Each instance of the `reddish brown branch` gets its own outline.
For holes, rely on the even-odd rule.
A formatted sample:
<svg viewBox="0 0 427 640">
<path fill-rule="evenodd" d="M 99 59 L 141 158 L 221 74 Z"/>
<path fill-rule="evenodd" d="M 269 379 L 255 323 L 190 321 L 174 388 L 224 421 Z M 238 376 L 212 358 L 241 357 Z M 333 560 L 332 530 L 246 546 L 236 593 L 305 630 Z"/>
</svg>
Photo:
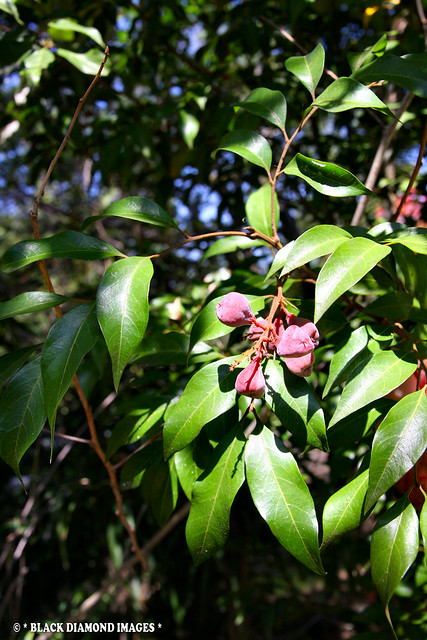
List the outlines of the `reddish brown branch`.
<svg viewBox="0 0 427 640">
<path fill-rule="evenodd" d="M 419 151 L 417 161 L 414 167 L 409 183 L 396 211 L 391 218 L 392 223 L 397 220 L 404 206 L 414 184 L 416 180 L 420 169 L 422 165 L 424 153 L 427 141 L 427 119 L 426 121 L 423 133 Z"/>
</svg>

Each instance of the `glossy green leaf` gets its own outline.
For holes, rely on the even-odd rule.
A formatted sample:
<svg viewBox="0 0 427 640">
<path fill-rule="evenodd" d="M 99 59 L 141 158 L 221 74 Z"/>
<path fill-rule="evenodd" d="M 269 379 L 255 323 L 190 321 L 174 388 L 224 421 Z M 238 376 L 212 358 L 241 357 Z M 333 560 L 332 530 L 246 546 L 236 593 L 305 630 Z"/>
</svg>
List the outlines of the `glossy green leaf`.
<svg viewBox="0 0 427 640">
<path fill-rule="evenodd" d="M 409 228 L 392 234 L 397 237 L 385 238 L 388 244 L 400 244 L 407 247 L 416 253 L 426 255 L 427 253 L 427 229 L 413 227 L 415 228 Z"/>
<path fill-rule="evenodd" d="M 119 448 L 138 443 L 139 446 L 146 442 L 150 435 L 154 435 L 152 432 L 154 428 L 158 429 L 159 424 L 163 417 L 167 406 L 167 402 L 163 402 L 164 398 L 160 397 L 149 401 L 141 399 L 142 408 L 134 410 L 119 421 L 114 427 L 107 443 L 106 456 L 109 459 Z"/>
<path fill-rule="evenodd" d="M 368 343 L 369 335 L 365 326 L 362 326 L 352 331 L 346 342 L 339 348 L 335 352 L 330 363 L 328 377 L 323 394 L 324 398 L 333 387 L 345 380 L 351 368 L 351 363 L 355 361 L 356 357 L 364 350 Z"/>
<path fill-rule="evenodd" d="M 323 535 L 322 548 L 333 541 L 337 537 L 355 529 L 361 524 L 364 518 L 364 501 L 367 489 L 369 476 L 369 471 L 366 469 L 347 484 L 331 496 L 327 501 L 325 505 L 322 518 L 323 524 Z"/>
<path fill-rule="evenodd" d="M 56 54 L 65 59 L 73 66 L 81 72 L 87 75 L 94 76 L 97 74 L 104 56 L 103 52 L 98 49 L 91 49 L 85 53 L 77 53 L 77 52 L 62 48 L 57 48 Z M 110 65 L 108 60 L 102 71 L 102 76 L 107 76 L 110 71 Z"/>
<path fill-rule="evenodd" d="M 183 449 L 175 453 L 174 459 L 179 481 L 187 498 L 191 501 L 194 484 L 208 464 L 209 458 L 212 451 L 207 441 L 200 442 L 196 440 Z"/>
<path fill-rule="evenodd" d="M 244 108 L 251 113 L 263 118 L 272 124 L 278 127 L 283 131 L 285 127 L 287 112 L 287 107 L 286 100 L 283 94 L 279 91 L 266 88 L 257 88 L 251 92 L 245 100 L 236 104 Z"/>
<path fill-rule="evenodd" d="M 71 31 L 80 33 L 90 38 L 102 48 L 105 48 L 105 44 L 99 32 L 96 28 L 84 26 L 69 18 L 62 18 L 50 21 L 48 24 L 48 32 L 52 30 L 59 35 L 62 30 L 66 32 Z"/>
<path fill-rule="evenodd" d="M 420 514 L 420 528 L 422 540 L 424 551 L 424 564 L 427 564 L 427 500 L 425 500 L 422 508 Z"/>
<path fill-rule="evenodd" d="M 313 99 L 315 99 L 315 90 L 323 73 L 325 61 L 325 51 L 321 43 L 318 43 L 314 50 L 308 54 L 303 56 L 297 56 L 288 58 L 285 62 L 285 66 L 287 70 L 297 77 L 310 93 Z"/>
<path fill-rule="evenodd" d="M 233 253 L 239 250 L 251 250 L 256 247 L 263 246 L 267 246 L 265 242 L 261 240 L 252 239 L 248 237 L 240 236 L 227 236 L 218 240 L 217 240 L 211 244 L 204 254 L 202 260 L 210 258 L 217 255 L 223 255 L 229 253 Z"/>
<path fill-rule="evenodd" d="M 22 457 L 41 432 L 46 420 L 46 414 L 44 402 L 43 383 L 40 368 L 40 358 L 36 358 L 21 368 L 11 379 L 5 388 L 0 401 L 0 456 L 13 470 L 21 480 L 19 465 Z"/>
<path fill-rule="evenodd" d="M 199 565 L 224 546 L 228 536 L 229 530 L 230 510 L 235 497 L 245 478 L 244 461 L 244 451 L 246 440 L 239 426 L 235 426 L 217 446 L 214 451 L 208 467 L 193 485 L 192 502 L 186 526 L 186 537 L 188 546 L 195 564 Z"/>
<path fill-rule="evenodd" d="M 427 397 L 423 389 L 405 396 L 391 408 L 383 422 L 379 426 L 374 437 L 369 468 L 369 487 L 366 499 L 366 510 L 373 506 L 377 500 L 407 472 L 412 468 L 427 448 Z"/>
<path fill-rule="evenodd" d="M 358 108 L 372 108 L 392 117 L 393 115 L 389 108 L 378 98 L 374 92 L 353 78 L 349 78 L 341 77 L 336 80 L 323 91 L 312 104 L 320 108 L 329 112 L 340 112 L 351 109 Z"/>
<path fill-rule="evenodd" d="M 266 280 L 276 273 L 282 266 L 282 265 L 286 263 L 288 256 L 292 250 L 296 240 L 292 240 L 294 241 L 289 242 L 282 247 L 276 254 L 270 267 L 265 279 Z"/>
<path fill-rule="evenodd" d="M 83 229 L 92 223 L 100 219 L 111 217 L 118 217 L 158 226 L 170 228 L 176 228 L 176 223 L 161 207 L 151 200 L 144 197 L 126 197 L 109 205 L 105 210 L 103 214 L 87 218 L 83 224 Z"/>
<path fill-rule="evenodd" d="M 402 57 L 397 56 L 387 52 L 385 55 L 362 67 L 353 73 L 353 77 L 366 84 L 383 80 L 386 80 L 398 86 L 402 87 L 423 98 L 427 97 L 427 53 L 412 54 L 408 56 Z"/>
<path fill-rule="evenodd" d="M 364 362 L 356 369 L 347 383 L 330 423 L 330 427 L 355 411 L 384 396 L 401 384 L 417 369 L 416 359 L 410 354 L 399 354 L 394 351 L 380 351 Z"/>
<path fill-rule="evenodd" d="M 4 385 L 8 380 L 10 378 L 19 370 L 29 357 L 39 345 L 35 345 L 15 350 L 0 357 L 0 386 Z"/>
<path fill-rule="evenodd" d="M 135 353 L 132 361 L 154 367 L 165 366 L 176 364 L 186 364 L 188 359 L 189 341 L 189 335 L 175 331 L 171 331 L 166 333 L 157 333 L 146 336 Z"/>
<path fill-rule="evenodd" d="M 150 258 L 133 257 L 117 261 L 106 270 L 99 285 L 97 295 L 97 316 L 111 357 L 112 363 L 114 385 L 117 390 L 124 368 L 136 351 L 145 333 L 149 315 L 148 295 L 150 283 L 153 273 L 153 267 Z"/>
<path fill-rule="evenodd" d="M 109 243 L 76 231 L 64 231 L 50 237 L 37 240 L 23 241 L 16 244 L 9 248 L 4 255 L 2 261 L 2 267 L 5 272 L 11 272 L 17 269 L 40 260 L 44 260 L 52 258 L 70 258 L 88 260 L 93 260 L 104 259 L 108 257 L 123 256 L 123 254 Z"/>
<path fill-rule="evenodd" d="M 191 351 L 197 342 L 215 339 L 226 335 L 232 332 L 235 328 L 227 326 L 220 322 L 216 314 L 216 306 L 222 300 L 224 296 L 220 296 L 211 300 L 198 314 L 191 329 L 189 350 Z M 263 309 L 265 305 L 265 298 L 256 296 L 246 295 L 249 302 L 254 313 Z"/>
<path fill-rule="evenodd" d="M 371 574 L 382 603 L 386 607 L 403 577 L 416 558 L 419 544 L 418 519 L 415 509 L 405 496 L 403 497 L 384 514 L 380 516 L 372 535 L 371 546 Z"/>
<path fill-rule="evenodd" d="M 316 283 L 315 304 L 315 317 L 314 321 L 316 324 L 328 308 L 344 293 L 364 276 L 390 252 L 390 247 L 385 247 L 367 238 L 357 237 L 342 242 L 327 260 L 320 272 Z"/>
<path fill-rule="evenodd" d="M 266 183 L 256 191 L 250 194 L 245 207 L 248 224 L 252 227 L 270 237 L 273 235 L 272 224 L 272 209 L 271 188 L 270 184 Z M 276 231 L 279 223 L 279 205 L 277 195 L 278 194 L 274 193 L 274 216 Z"/>
<path fill-rule="evenodd" d="M 196 372 L 192 377 L 185 388 L 178 402 L 170 407 L 166 414 L 163 434 L 165 458 L 169 458 L 173 453 L 184 448 L 196 438 L 203 426 L 230 408 L 236 402 L 236 392 L 234 386 L 236 372 L 230 372 L 229 367 L 234 361 L 236 357 L 229 357 L 209 364 Z"/>
<path fill-rule="evenodd" d="M 46 338 L 41 357 L 41 368 L 45 393 L 46 408 L 49 422 L 52 430 L 54 429 L 56 414 L 58 405 L 68 389 L 77 370 L 83 358 L 94 345 L 99 335 L 99 327 L 97 322 L 94 303 L 88 303 L 79 305 L 57 320 L 52 326 Z"/>
<path fill-rule="evenodd" d="M 57 306 L 70 299 L 64 296 L 47 292 L 33 291 L 35 292 L 27 292 L 17 295 L 12 299 L 4 302 L 0 302 L 0 320 L 19 315 L 38 311 L 50 308 L 54 306 Z"/>
<path fill-rule="evenodd" d="M 362 52 L 355 53 L 351 53 L 347 56 L 353 73 L 358 69 L 364 65 L 369 63 L 374 60 L 376 56 L 381 56 L 385 53 L 388 41 L 386 34 L 383 34 L 379 40 L 372 45 L 368 47 Z"/>
<path fill-rule="evenodd" d="M 329 254 L 333 252 L 344 240 L 351 238 L 350 234 L 342 228 L 326 224 L 313 227 L 302 234 L 298 239 L 293 242 L 291 249 L 287 252 L 282 251 L 290 245 L 287 245 L 277 253 L 274 262 L 275 270 L 281 269 L 281 276 L 285 275 L 295 269 L 311 261 Z"/>
<path fill-rule="evenodd" d="M 328 441 L 332 450 L 338 447 L 348 447 L 361 440 L 370 429 L 377 426 L 381 418 L 385 416 L 387 412 L 393 404 L 392 400 L 385 398 L 381 398 L 357 410 L 331 426 L 327 429 Z"/>
<path fill-rule="evenodd" d="M 313 499 L 293 456 L 280 439 L 264 426 L 258 434 L 252 433 L 249 437 L 245 452 L 246 474 L 249 487 L 255 506 L 281 544 L 286 549 L 308 568 L 321 575 L 325 573 L 321 563 L 318 538 L 318 524 Z"/>
<path fill-rule="evenodd" d="M 214 154 L 221 150 L 233 152 L 254 164 L 263 168 L 268 174 L 270 169 L 272 160 L 272 153 L 268 142 L 264 137 L 257 133 L 250 130 L 239 129 L 231 132 L 227 134 L 220 140 L 218 148 L 214 152 Z"/>
<path fill-rule="evenodd" d="M 368 189 L 349 171 L 333 163 L 322 161 L 307 157 L 299 153 L 297 153 L 284 169 L 284 173 L 290 175 L 294 175 L 303 179 L 315 189 L 324 195 L 336 197 L 341 197 L 356 196 L 364 194 L 368 195 L 373 193 Z"/>
<path fill-rule="evenodd" d="M 23 58 L 25 73 L 32 85 L 38 85 L 40 81 L 42 73 L 47 67 L 55 61 L 55 56 L 49 48 L 42 47 L 34 50 Z"/>
<path fill-rule="evenodd" d="M 323 412 L 314 394 L 311 390 L 306 380 L 291 374 L 284 364 L 277 360 L 271 359 L 267 361 L 264 373 L 266 384 L 265 398 L 267 403 L 282 423 L 285 428 L 295 435 L 299 448 L 304 449 L 306 445 L 328 451 L 325 422 Z"/>
</svg>

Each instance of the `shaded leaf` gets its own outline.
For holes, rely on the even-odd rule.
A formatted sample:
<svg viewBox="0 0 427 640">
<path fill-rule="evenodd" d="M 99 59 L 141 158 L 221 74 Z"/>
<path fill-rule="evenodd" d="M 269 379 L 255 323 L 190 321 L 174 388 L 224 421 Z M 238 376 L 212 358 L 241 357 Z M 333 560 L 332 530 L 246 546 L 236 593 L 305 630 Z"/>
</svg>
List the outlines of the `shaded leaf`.
<svg viewBox="0 0 427 640">
<path fill-rule="evenodd" d="M 212 451 L 207 441 L 197 439 L 183 449 L 175 453 L 174 459 L 179 481 L 187 498 L 191 501 L 194 483 L 208 465 L 209 458 Z"/>
<path fill-rule="evenodd" d="M 351 365 L 359 354 L 364 350 L 368 343 L 369 335 L 366 327 L 362 326 L 352 331 L 347 341 L 339 348 L 335 352 L 330 363 L 328 377 L 322 397 L 325 397 L 334 386 L 344 381 L 351 370 Z"/>
<path fill-rule="evenodd" d="M 354 72 L 362 66 L 367 64 L 373 60 L 377 56 L 381 56 L 385 53 L 388 42 L 387 34 L 383 34 L 379 40 L 369 47 L 362 52 L 355 53 L 351 53 L 347 56 L 352 70 Z"/>
<path fill-rule="evenodd" d="M 150 283 L 153 273 L 153 268 L 150 258 L 132 257 L 117 261 L 108 268 L 103 275 L 97 291 L 97 315 L 112 361 L 114 386 L 117 390 L 124 368 L 134 354 L 144 335 L 148 321 L 149 313 L 148 295 Z"/>
<path fill-rule="evenodd" d="M 134 489 L 140 486 L 148 469 L 153 466 L 156 467 L 163 462 L 162 443 L 159 441 L 155 441 L 145 448 L 135 452 L 125 463 L 122 468 L 120 477 L 121 487 L 126 490 L 130 489 Z"/>
<path fill-rule="evenodd" d="M 272 152 L 267 140 L 259 134 L 249 130 L 240 129 L 231 132 L 227 134 L 220 140 L 218 148 L 213 153 L 214 156 L 220 150 L 230 151 L 244 158 L 250 162 L 265 169 L 268 174 L 272 160 Z"/>
<path fill-rule="evenodd" d="M 298 176 L 303 179 L 314 188 L 322 194 L 335 197 L 355 196 L 365 194 L 372 194 L 372 192 L 368 189 L 349 171 L 333 163 L 316 160 L 297 153 L 291 161 L 286 166 L 283 170 L 285 174 Z"/>
<path fill-rule="evenodd" d="M 320 272 L 316 283 L 315 304 L 315 324 L 332 304 L 336 300 L 367 273 L 390 252 L 390 247 L 385 247 L 367 238 L 357 237 L 342 242 L 325 263 Z"/>
<path fill-rule="evenodd" d="M 151 200 L 144 197 L 126 197 L 109 205 L 101 215 L 93 216 L 86 219 L 83 224 L 83 229 L 97 220 L 113 216 L 150 224 L 157 226 L 172 228 L 176 228 L 177 226 L 174 220 L 161 207 Z"/>
<path fill-rule="evenodd" d="M 245 100 L 237 103 L 237 106 L 244 108 L 251 113 L 263 118 L 272 124 L 278 127 L 283 131 L 285 127 L 287 112 L 287 106 L 285 97 L 280 91 L 276 91 L 266 88 L 257 88 L 251 92 Z"/>
<path fill-rule="evenodd" d="M 371 571 L 373 580 L 383 605 L 386 607 L 403 577 L 416 558 L 418 551 L 419 540 L 418 527 L 418 518 L 415 510 L 406 496 L 393 505 L 385 514 L 381 515 L 372 534 L 371 549 Z"/>
<path fill-rule="evenodd" d="M 270 184 L 266 183 L 256 191 L 250 194 L 245 207 L 247 219 L 250 226 L 270 237 L 273 235 L 272 225 L 271 188 Z M 277 194 L 274 192 L 274 215 L 276 231 L 279 221 L 279 206 Z"/>
<path fill-rule="evenodd" d="M 329 426 L 333 425 L 355 411 L 384 396 L 401 384 L 416 370 L 417 366 L 416 360 L 412 354 L 399 354 L 394 351 L 380 351 L 364 362 L 355 370 L 344 389 Z"/>
<path fill-rule="evenodd" d="M 12 299 L 4 302 L 0 302 L 0 320 L 10 317 L 42 310 L 57 306 L 70 299 L 66 297 L 54 293 L 34 291 L 35 292 L 27 292 L 17 295 Z"/>
<path fill-rule="evenodd" d="M 249 487 L 255 506 L 283 547 L 314 572 L 323 575 L 324 571 L 320 557 L 318 537 L 318 524 L 313 499 L 294 458 L 280 439 L 276 436 L 265 425 L 258 434 L 252 433 L 249 437 L 245 453 L 246 473 Z"/>
<path fill-rule="evenodd" d="M 378 427 L 373 442 L 369 470 L 369 486 L 366 501 L 366 510 L 370 509 L 381 496 L 412 468 L 427 448 L 427 397 L 423 389 L 405 396 L 391 408 L 383 422 Z"/>
<path fill-rule="evenodd" d="M 425 98 L 427 97 L 427 53 L 412 54 L 404 57 L 397 56 L 390 53 L 386 53 L 381 57 L 365 65 L 353 73 L 353 77 L 364 83 L 376 82 L 382 80 L 386 80 L 406 89 L 418 96 Z"/>
<path fill-rule="evenodd" d="M 171 331 L 166 333 L 157 333 L 146 336 L 136 351 L 132 361 L 154 367 L 165 366 L 175 364 L 186 364 L 188 359 L 189 343 L 189 335 L 175 331 Z"/>
<path fill-rule="evenodd" d="M 6 383 L 8 379 L 12 377 L 22 366 L 25 363 L 29 356 L 39 345 L 35 345 L 33 346 L 25 347 L 6 354 L 0 357 L 0 386 Z"/>
<path fill-rule="evenodd" d="M 0 456 L 13 470 L 21 480 L 19 464 L 23 455 L 39 435 L 46 421 L 46 414 L 44 402 L 43 385 L 40 367 L 40 358 L 36 358 L 21 368 L 11 379 L 5 388 L 0 401 Z"/>
<path fill-rule="evenodd" d="M 236 393 L 234 385 L 236 373 L 229 370 L 230 365 L 234 362 L 235 357 L 230 357 L 208 364 L 194 374 L 188 383 L 177 403 L 169 408 L 166 414 L 163 435 L 165 458 L 169 458 L 173 453 L 185 447 L 195 439 L 204 425 L 223 413 L 236 402 Z"/>
<path fill-rule="evenodd" d="M 363 507 L 368 484 L 369 475 L 369 471 L 366 469 L 347 484 L 331 496 L 326 503 L 323 512 L 323 535 L 322 548 L 334 540 L 335 538 L 356 528 L 361 524 L 364 518 L 364 512 Z"/>
<path fill-rule="evenodd" d="M 321 43 L 318 43 L 314 50 L 307 55 L 301 56 L 289 57 L 285 62 L 286 69 L 297 77 L 310 93 L 313 99 L 315 98 L 315 90 L 323 73 L 325 60 L 325 51 Z"/>
<path fill-rule="evenodd" d="M 108 243 L 98 239 L 82 233 L 74 231 L 64 231 L 50 237 L 37 240 L 23 241 L 16 244 L 9 248 L 3 256 L 2 267 L 5 272 L 10 272 L 40 260 L 61 257 L 88 260 L 93 260 L 104 259 L 108 257 L 123 256 L 121 252 Z"/>
<path fill-rule="evenodd" d="M 178 496 L 178 480 L 173 458 L 167 461 L 158 459 L 151 463 L 144 474 L 141 481 L 142 494 L 159 527 L 163 527 L 169 519 L 176 505 Z"/>
<path fill-rule="evenodd" d="M 235 497 L 245 478 L 244 461 L 244 451 L 246 440 L 239 426 L 235 426 L 217 446 L 212 454 L 211 460 L 207 468 L 193 485 L 192 502 L 186 526 L 186 537 L 188 546 L 195 564 L 199 565 L 224 546 L 228 536 L 229 528 L 230 510 Z"/>
<path fill-rule="evenodd" d="M 325 422 L 323 412 L 316 398 L 305 379 L 292 375 L 280 361 L 269 359 L 266 364 L 265 370 L 266 390 L 265 395 L 266 401 L 286 429 L 295 435 L 299 447 L 303 449 L 306 445 L 328 451 Z"/>
<path fill-rule="evenodd" d="M 414 305 L 413 302 L 413 296 L 409 293 L 405 291 L 395 291 L 384 294 L 366 306 L 365 309 L 366 314 L 372 315 L 393 320 L 406 320 L 411 317 Z"/>
</svg>

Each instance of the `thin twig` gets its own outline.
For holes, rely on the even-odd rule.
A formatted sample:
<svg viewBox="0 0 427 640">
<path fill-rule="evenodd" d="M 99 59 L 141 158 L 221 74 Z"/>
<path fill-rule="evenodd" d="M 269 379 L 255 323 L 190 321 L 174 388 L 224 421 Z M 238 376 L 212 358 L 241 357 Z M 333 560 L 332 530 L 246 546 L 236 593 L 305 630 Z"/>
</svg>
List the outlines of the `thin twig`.
<svg viewBox="0 0 427 640">
<path fill-rule="evenodd" d="M 424 153 L 427 140 L 427 121 L 426 121 L 421 142 L 418 156 L 417 161 L 414 167 L 412 174 L 405 192 L 394 215 L 391 218 L 392 223 L 397 220 L 404 206 L 414 184 L 416 180 L 421 167 L 422 166 Z"/>
<path fill-rule="evenodd" d="M 408 108 L 414 96 L 410 91 L 405 96 L 395 117 L 384 130 L 367 178 L 365 184 L 368 189 L 372 190 L 376 183 L 383 161 L 385 153 L 390 144 L 400 119 L 403 114 Z M 368 197 L 367 195 L 362 195 L 359 200 L 354 213 L 351 223 L 352 226 L 357 226 L 360 222 L 364 213 Z"/>
<path fill-rule="evenodd" d="M 427 49 L 427 19 L 422 4 L 422 0 L 415 0 L 416 7 L 419 18 L 423 29 L 424 37 L 425 49 Z"/>
</svg>

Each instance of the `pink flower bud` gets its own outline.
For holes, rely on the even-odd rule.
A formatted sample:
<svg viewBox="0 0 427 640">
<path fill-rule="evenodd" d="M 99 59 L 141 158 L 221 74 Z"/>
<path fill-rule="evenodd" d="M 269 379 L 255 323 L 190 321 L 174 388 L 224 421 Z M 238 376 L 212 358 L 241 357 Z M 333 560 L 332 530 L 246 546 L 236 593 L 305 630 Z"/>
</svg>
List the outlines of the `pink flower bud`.
<svg viewBox="0 0 427 640">
<path fill-rule="evenodd" d="M 304 329 L 296 325 L 290 325 L 285 330 L 277 347 L 277 352 L 279 356 L 283 356 L 288 358 L 295 357 L 299 357 L 311 353 L 314 349 L 314 344 L 312 339 Z"/>
<path fill-rule="evenodd" d="M 245 296 L 237 292 L 230 292 L 217 304 L 216 311 L 218 319 L 227 326 L 236 327 L 242 326 L 251 323 L 255 318 L 249 302 Z"/>
<path fill-rule="evenodd" d="M 267 342 L 266 348 L 269 353 L 274 353 L 279 342 L 285 330 L 283 322 L 280 318 L 275 318 L 272 323 L 272 327 L 278 337 L 276 339 L 271 333 L 270 335 L 272 339 Z M 256 324 L 252 324 L 248 332 L 248 339 L 252 341 L 259 339 L 262 333 L 267 327 L 267 321 L 263 318 L 256 318 Z"/>
<path fill-rule="evenodd" d="M 298 357 L 293 357 L 285 358 L 285 363 L 289 369 L 291 371 L 296 375 L 302 377 L 308 377 L 312 372 L 315 357 L 313 352 L 309 353 L 309 354 Z"/>
<path fill-rule="evenodd" d="M 236 389 L 239 394 L 248 396 L 254 398 L 260 398 L 263 396 L 265 388 L 265 381 L 261 366 L 261 358 L 257 355 L 238 375 L 236 379 L 235 386 Z"/>
<path fill-rule="evenodd" d="M 291 326 L 295 325 L 300 327 L 308 336 L 312 340 L 314 348 L 318 346 L 320 337 L 319 332 L 315 324 L 307 319 L 291 314 L 288 318 L 288 325 Z"/>
</svg>

